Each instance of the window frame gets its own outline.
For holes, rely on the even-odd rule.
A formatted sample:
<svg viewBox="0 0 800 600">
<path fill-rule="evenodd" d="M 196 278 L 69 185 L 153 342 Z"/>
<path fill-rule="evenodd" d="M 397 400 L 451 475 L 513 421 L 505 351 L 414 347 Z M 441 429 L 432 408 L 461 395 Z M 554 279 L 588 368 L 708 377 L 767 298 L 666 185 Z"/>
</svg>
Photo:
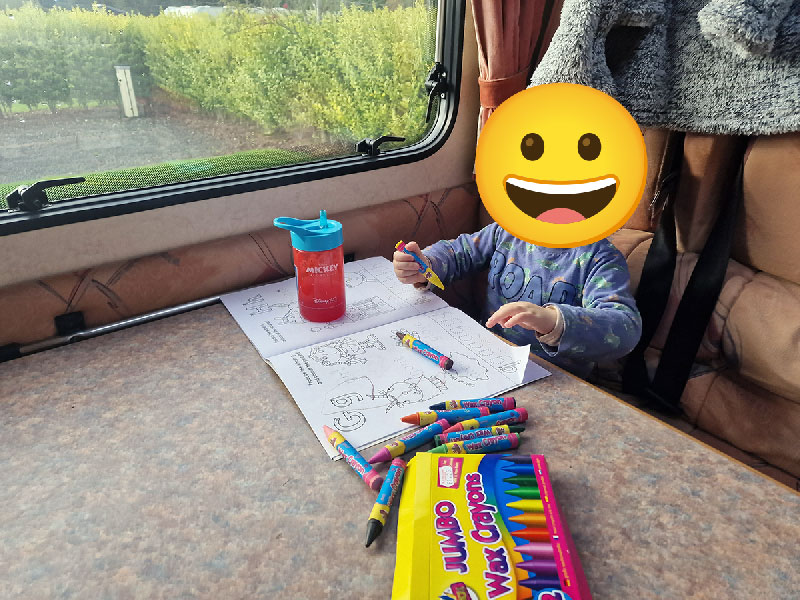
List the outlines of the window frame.
<svg viewBox="0 0 800 600">
<path fill-rule="evenodd" d="M 432 114 L 433 126 L 420 141 L 403 148 L 382 151 L 378 156 L 348 156 L 196 180 L 71 199 L 49 204 L 37 212 L 13 211 L 0 211 L 0 237 L 52 227 L 123 215 L 204 200 L 223 199 L 228 196 L 397 166 L 422 160 L 432 155 L 444 145 L 455 124 L 459 102 L 461 79 L 466 0 L 439 0 L 440 10 L 443 4 L 444 21 L 436 53 L 440 58 L 446 74 L 446 95 L 438 100 L 438 110 Z"/>
</svg>

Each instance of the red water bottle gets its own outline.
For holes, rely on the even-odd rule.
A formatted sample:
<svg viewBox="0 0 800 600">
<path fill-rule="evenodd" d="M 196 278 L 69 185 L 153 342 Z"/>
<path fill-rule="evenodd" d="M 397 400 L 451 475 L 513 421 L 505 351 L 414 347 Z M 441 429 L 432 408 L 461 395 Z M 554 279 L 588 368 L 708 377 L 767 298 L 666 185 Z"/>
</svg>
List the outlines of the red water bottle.
<svg viewBox="0 0 800 600">
<path fill-rule="evenodd" d="M 293 252 L 300 315 L 305 319 L 316 322 L 328 322 L 339 318 L 344 315 L 346 308 L 345 292 L 342 225 L 338 221 L 326 219 L 326 211 L 321 210 L 319 219 L 305 220 L 283 217 L 274 219 L 274 226 L 290 230 Z"/>
</svg>

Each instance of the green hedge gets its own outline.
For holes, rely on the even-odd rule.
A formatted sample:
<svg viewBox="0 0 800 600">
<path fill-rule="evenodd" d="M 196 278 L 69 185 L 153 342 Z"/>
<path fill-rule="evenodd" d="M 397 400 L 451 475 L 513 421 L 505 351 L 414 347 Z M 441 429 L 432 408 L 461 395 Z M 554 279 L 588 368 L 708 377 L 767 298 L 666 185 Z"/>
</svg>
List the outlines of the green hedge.
<svg viewBox="0 0 800 600">
<path fill-rule="evenodd" d="M 131 189 L 139 189 L 173 183 L 192 181 L 197 179 L 269 168 L 308 161 L 314 158 L 305 153 L 273 149 L 240 152 L 225 156 L 169 162 L 152 166 L 113 170 L 96 173 L 84 174 L 86 181 L 82 183 L 52 188 L 47 191 L 48 201 L 54 202 L 68 198 L 82 197 Z M 6 196 L 19 186 L 33 184 L 34 180 L 9 184 L 0 183 L 0 208 L 6 208 Z"/>
<path fill-rule="evenodd" d="M 116 102 L 119 94 L 113 65 L 131 65 L 136 95 L 147 98 L 154 85 L 205 110 L 229 114 L 252 120 L 267 131 L 310 126 L 350 140 L 393 133 L 416 141 L 425 133 L 424 115 L 426 104 L 423 82 L 433 60 L 433 16 L 420 0 L 410 8 L 364 10 L 355 6 L 324 15 L 320 23 L 309 15 L 269 16 L 233 11 L 216 18 L 201 14 L 192 17 L 120 15 L 78 9 L 45 11 L 30 5 L 6 13 L 0 20 L 0 83 L 0 103 L 8 110 L 13 102 L 34 106 L 45 103 L 54 111 L 57 103 L 83 104 Z"/>
<path fill-rule="evenodd" d="M 0 14 L 0 108 L 10 110 L 13 101 L 33 108 L 44 103 L 54 112 L 58 103 L 87 106 L 91 103 L 107 104 L 118 101 L 119 93 L 114 69 L 115 65 L 130 65 L 137 94 L 150 94 L 151 83 L 144 53 L 144 41 L 135 25 L 136 18 L 78 9 L 44 11 L 34 5 L 26 5 L 21 8 Z"/>
</svg>

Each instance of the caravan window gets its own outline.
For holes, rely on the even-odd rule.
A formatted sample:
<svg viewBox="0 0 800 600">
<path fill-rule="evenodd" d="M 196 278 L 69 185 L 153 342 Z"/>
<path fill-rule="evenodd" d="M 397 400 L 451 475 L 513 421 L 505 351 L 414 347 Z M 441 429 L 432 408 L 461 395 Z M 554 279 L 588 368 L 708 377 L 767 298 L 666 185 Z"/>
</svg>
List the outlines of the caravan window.
<svg viewBox="0 0 800 600">
<path fill-rule="evenodd" d="M 11 1 L 0 15 L 0 152 L 0 235 L 259 189 L 396 164 L 427 156 L 444 141 L 455 112 L 460 53 L 464 3 L 427 0 L 243 0 L 234 4 L 166 6 L 154 0 L 113 0 L 113 5 L 79 0 L 43 0 L 39 3 Z M 385 135 L 405 140 L 370 144 Z M 441 81 L 434 92 L 428 120 L 429 92 Z"/>
</svg>

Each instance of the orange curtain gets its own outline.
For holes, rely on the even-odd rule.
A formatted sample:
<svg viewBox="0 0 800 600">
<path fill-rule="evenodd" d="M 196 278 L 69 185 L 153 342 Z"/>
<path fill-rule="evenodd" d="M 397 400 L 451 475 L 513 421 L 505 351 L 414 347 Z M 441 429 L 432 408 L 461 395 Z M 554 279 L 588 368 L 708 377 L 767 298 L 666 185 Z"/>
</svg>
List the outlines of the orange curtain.
<svg viewBox="0 0 800 600">
<path fill-rule="evenodd" d="M 561 7 L 563 0 L 471 0 L 478 45 L 480 101 L 479 131 L 495 108 L 513 94 L 526 88 L 528 84 L 532 60 L 537 64 L 547 47 L 558 24 Z"/>
</svg>

